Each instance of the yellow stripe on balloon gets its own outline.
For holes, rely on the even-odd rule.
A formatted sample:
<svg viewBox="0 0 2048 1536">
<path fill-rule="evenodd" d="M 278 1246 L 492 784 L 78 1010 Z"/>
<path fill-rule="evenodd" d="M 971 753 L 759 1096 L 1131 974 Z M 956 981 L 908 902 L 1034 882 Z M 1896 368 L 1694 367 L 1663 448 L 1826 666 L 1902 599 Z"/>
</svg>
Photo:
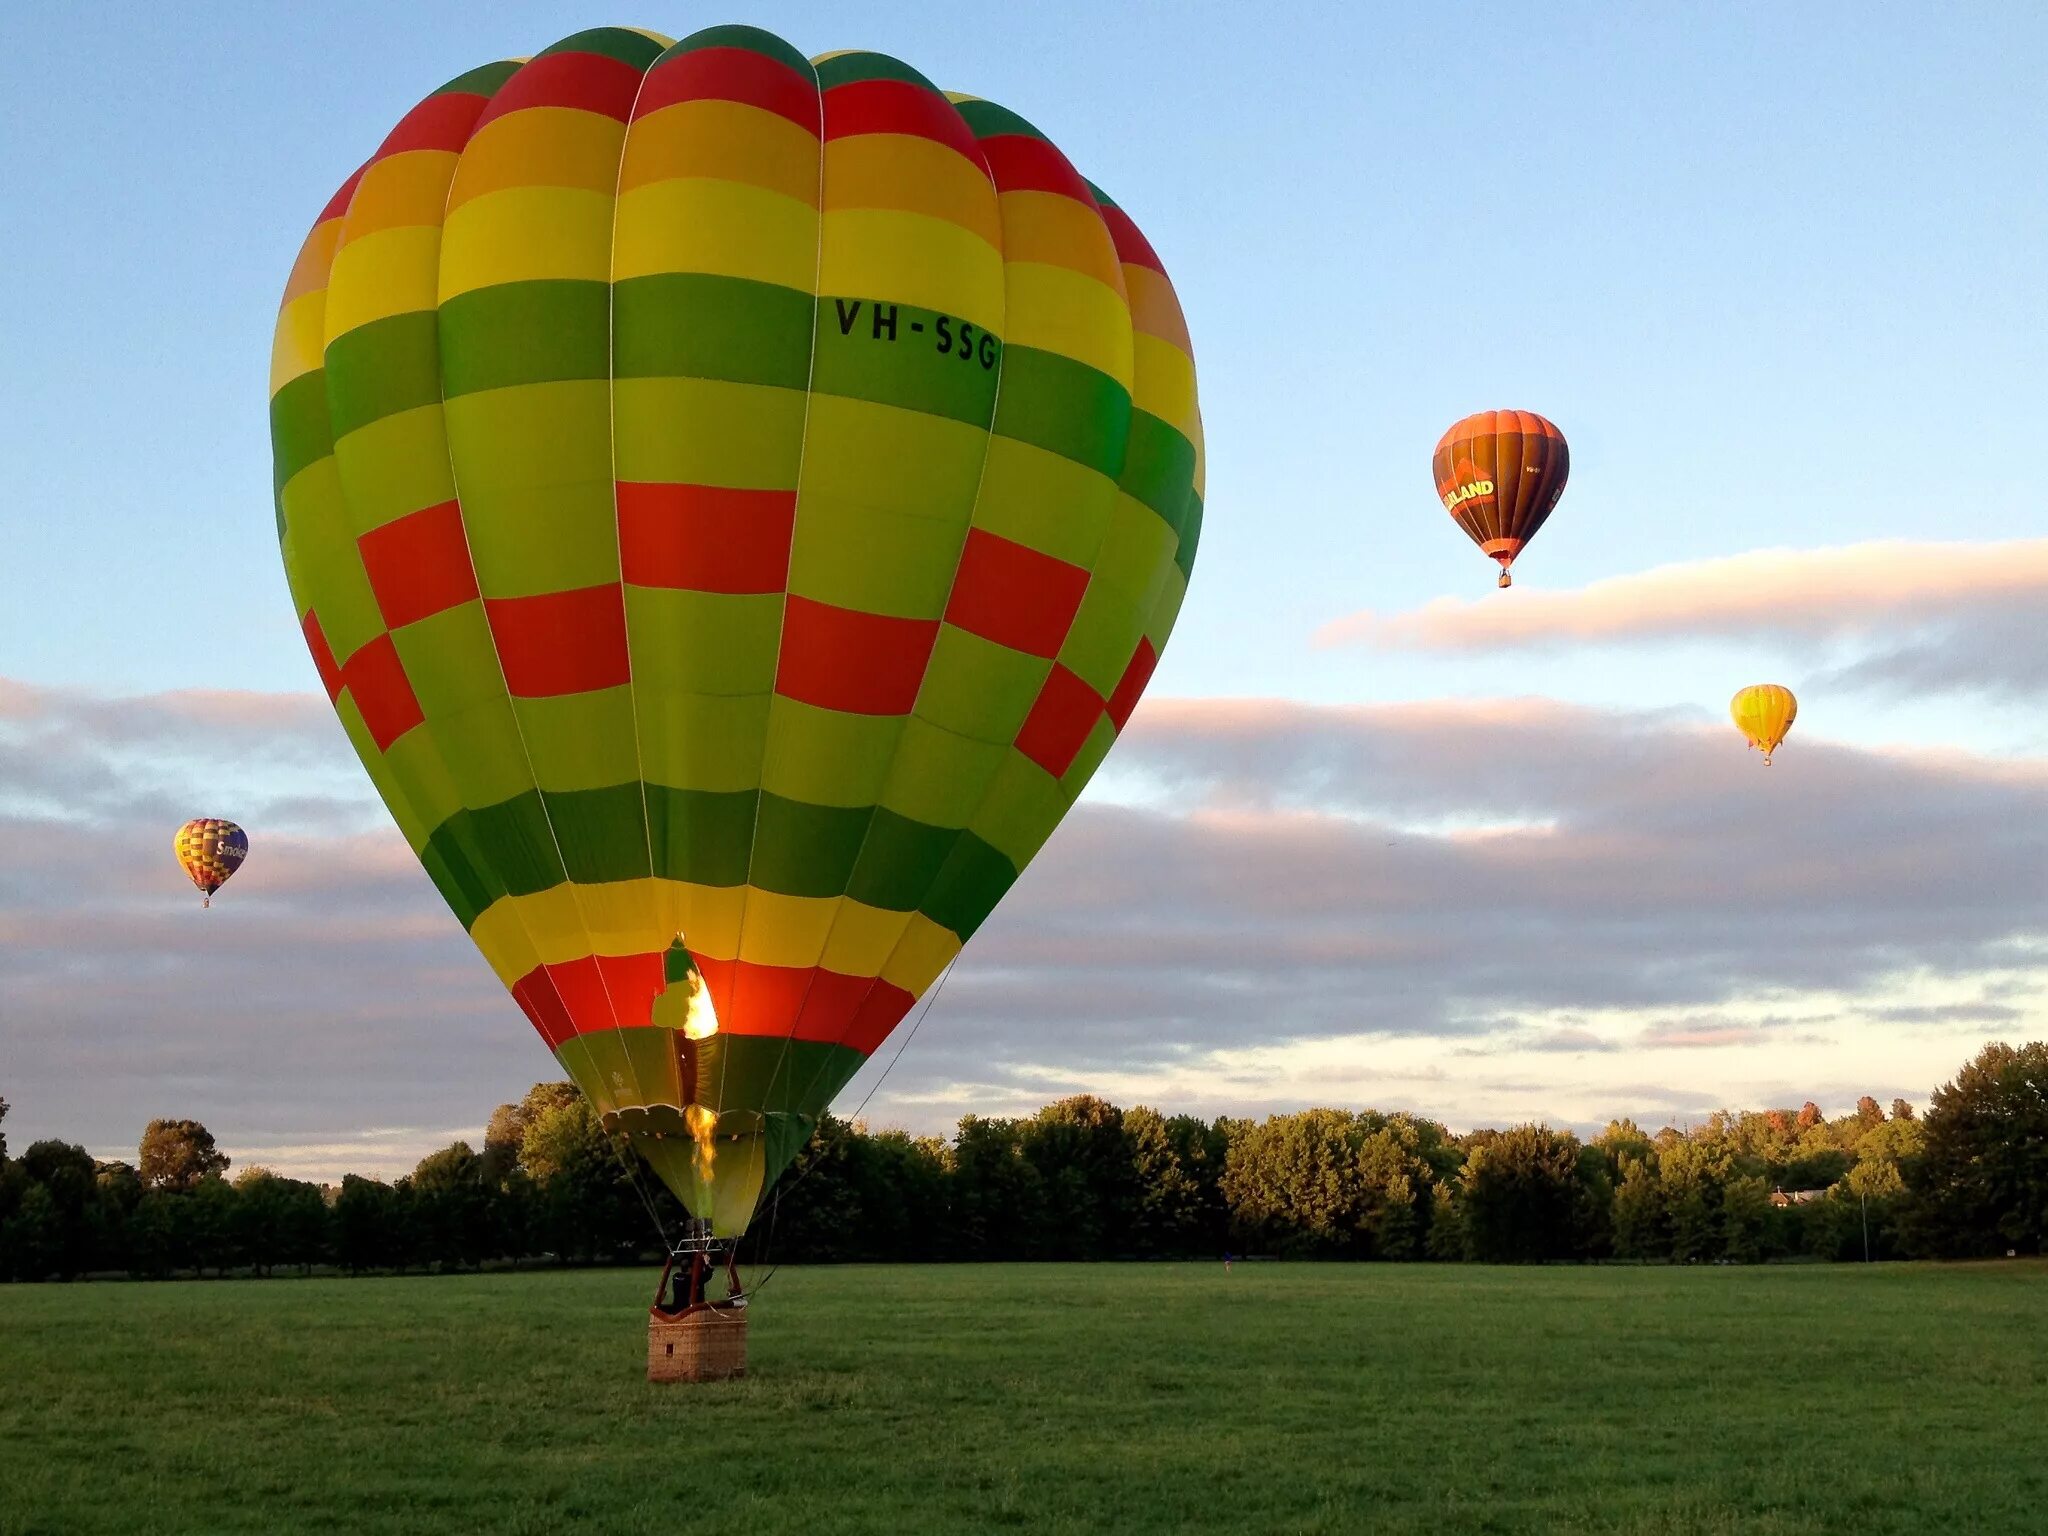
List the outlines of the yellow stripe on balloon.
<svg viewBox="0 0 2048 1536">
<path fill-rule="evenodd" d="M 1159 338 L 1191 356 L 1192 346 L 1182 309 L 1173 288 L 1164 275 L 1145 267 L 1127 266 L 1124 271 L 1134 327 L 1139 331 Z"/>
<path fill-rule="evenodd" d="M 293 297 L 281 308 L 274 337 L 270 376 L 270 393 L 274 395 L 293 380 L 320 367 L 324 356 L 323 337 L 325 296 L 323 288 Z"/>
<path fill-rule="evenodd" d="M 919 136 L 877 133 L 831 141 L 825 149 L 824 208 L 828 214 L 854 209 L 895 210 L 947 221 L 980 237 L 993 251 L 1002 249 L 1003 234 L 992 187 L 984 170 L 947 146 Z"/>
<path fill-rule="evenodd" d="M 1137 386 L 1133 403 L 1177 428 L 1192 441 L 1198 434 L 1195 373 L 1192 360 L 1184 351 L 1149 334 L 1141 333 L 1135 336 Z"/>
<path fill-rule="evenodd" d="M 445 213 L 448 190 L 458 156 L 447 150 L 417 150 L 396 154 L 373 163 L 366 171 L 352 199 L 341 234 L 341 246 L 382 231 L 413 226 L 439 226 Z"/>
<path fill-rule="evenodd" d="M 465 147 L 447 199 L 448 216 L 472 201 L 507 189 L 544 186 L 603 193 L 608 199 L 616 189 L 624 125 L 609 117 L 572 108 L 536 107 L 510 113 L 486 124 L 473 135 Z"/>
<path fill-rule="evenodd" d="M 444 232 L 439 290 L 442 302 L 470 291 L 506 283 L 546 279 L 607 281 L 610 277 L 613 200 L 608 185 L 602 192 L 554 186 L 508 188 L 467 202 L 449 213 Z"/>
<path fill-rule="evenodd" d="M 961 947 L 959 937 L 923 914 L 879 909 L 846 897 L 794 897 L 753 887 L 717 887 L 653 878 L 597 884 L 563 884 L 528 895 L 502 897 L 476 919 L 470 936 L 507 987 L 541 965 L 558 965 L 595 955 L 618 956 L 659 952 L 681 930 L 695 954 L 708 959 L 792 968 L 820 963 L 845 976 L 876 976 L 915 992 L 927 985 Z"/>
<path fill-rule="evenodd" d="M 344 244 L 335 259 L 326 315 L 326 342 L 329 346 L 338 338 L 362 326 L 399 314 L 430 311 L 436 308 L 438 293 L 436 261 L 441 235 L 437 226 L 393 227 Z"/>
<path fill-rule="evenodd" d="M 668 180 L 706 178 L 743 183 L 785 195 L 815 208 L 819 197 L 819 145 L 816 136 L 779 115 L 741 103 L 721 100 L 693 100 L 664 107 L 632 123 L 619 170 L 618 188 L 621 194 Z"/>
<path fill-rule="evenodd" d="M 963 319 L 998 336 L 1003 335 L 1004 294 L 1000 259 L 983 238 L 948 220 L 894 210 L 848 209 L 827 212 L 819 285 L 821 293 L 914 305 Z"/>
<path fill-rule="evenodd" d="M 656 181 L 619 197 L 612 274 L 615 281 L 659 273 L 709 273 L 777 284 L 808 295 L 815 270 L 817 214 L 811 204 L 750 184 L 709 179 Z"/>
<path fill-rule="evenodd" d="M 1031 262 L 1060 265 L 1095 279 L 1123 299 L 1126 294 L 1125 272 L 1098 214 L 1067 196 L 1035 190 L 1019 190 L 1000 194 L 1005 258 L 1012 264 Z"/>
<path fill-rule="evenodd" d="M 1122 294 L 1069 267 L 1012 260 L 1007 268 L 1009 329 L 1005 345 L 1034 347 L 1082 362 L 1129 388 L 1134 372 L 1133 335 Z"/>
</svg>

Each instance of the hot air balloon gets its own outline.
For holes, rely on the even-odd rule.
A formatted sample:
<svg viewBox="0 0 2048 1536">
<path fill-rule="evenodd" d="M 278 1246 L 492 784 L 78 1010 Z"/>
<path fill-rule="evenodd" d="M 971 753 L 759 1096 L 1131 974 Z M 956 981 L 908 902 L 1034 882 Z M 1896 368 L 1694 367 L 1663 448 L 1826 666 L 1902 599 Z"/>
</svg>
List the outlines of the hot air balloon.
<svg viewBox="0 0 2048 1536">
<path fill-rule="evenodd" d="M 527 1017 L 602 1116 L 716 1235 L 738 1235 L 834 1096 L 952 961 L 1072 804 L 1131 715 L 1179 612 L 1202 521 L 1202 443 L 1188 330 L 1160 260 L 1129 217 L 1023 117 L 990 102 L 941 93 L 907 63 L 864 51 L 808 59 L 767 32 L 723 26 L 681 40 L 607 28 L 459 76 L 409 112 L 321 212 L 289 278 L 276 334 L 270 395 L 283 564 L 314 665 L 371 778 L 429 874 Z"/>
<path fill-rule="evenodd" d="M 1529 411 L 1484 411 L 1458 421 L 1442 436 L 1434 452 L 1433 469 L 1437 492 L 1446 509 L 1474 542 L 1500 564 L 1499 587 L 1511 586 L 1511 564 L 1549 516 L 1562 494 L 1569 472 L 1569 450 L 1561 433 L 1550 421 Z"/>
<path fill-rule="evenodd" d="M 1797 716 L 1797 701 L 1790 689 L 1774 684 L 1760 684 L 1742 688 L 1733 696 L 1730 706 L 1731 718 L 1751 746 L 1762 751 L 1764 764 L 1770 766 L 1775 749 L 1783 742 Z"/>
<path fill-rule="evenodd" d="M 210 898 L 240 867 L 248 853 L 247 836 L 234 822 L 213 818 L 197 818 L 186 822 L 178 830 L 174 839 L 175 856 L 187 875 L 202 893 L 202 907 L 210 907 Z"/>
</svg>

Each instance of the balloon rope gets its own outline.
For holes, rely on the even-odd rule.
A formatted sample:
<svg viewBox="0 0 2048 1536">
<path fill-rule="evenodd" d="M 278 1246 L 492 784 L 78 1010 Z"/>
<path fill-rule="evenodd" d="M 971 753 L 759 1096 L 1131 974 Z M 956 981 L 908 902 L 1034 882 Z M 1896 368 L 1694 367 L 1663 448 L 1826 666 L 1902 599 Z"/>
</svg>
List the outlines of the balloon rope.
<svg viewBox="0 0 2048 1536">
<path fill-rule="evenodd" d="M 942 992 L 959 958 L 957 950 L 936 984 L 927 996 L 912 1025 L 889 1062 L 852 1114 L 843 1123 L 850 1127 L 857 1122 L 869 1103 L 900 1061 Z M 820 1147 L 819 1154 L 786 1189 L 779 1185 L 772 1192 L 769 1243 L 771 1247 L 782 1195 L 795 1191 L 824 1160 L 824 1154 L 848 1133 L 843 1132 L 831 1143 Z M 779 1262 L 770 1262 L 767 1275 L 742 1294 L 748 1297 L 758 1294 L 779 1269 Z"/>
</svg>

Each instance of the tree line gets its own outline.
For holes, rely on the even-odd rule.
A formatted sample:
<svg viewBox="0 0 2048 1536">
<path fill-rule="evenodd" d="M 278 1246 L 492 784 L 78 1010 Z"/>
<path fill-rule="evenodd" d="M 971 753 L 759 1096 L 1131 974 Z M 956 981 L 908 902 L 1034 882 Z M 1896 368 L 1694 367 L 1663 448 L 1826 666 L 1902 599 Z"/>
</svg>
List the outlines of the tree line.
<svg viewBox="0 0 2048 1536">
<path fill-rule="evenodd" d="M 826 1119 L 756 1219 L 745 1258 L 773 1262 L 1056 1260 L 1254 1256 L 1373 1260 L 1758 1262 L 1777 1259 L 1960 1258 L 2048 1251 L 2048 1042 L 1988 1045 L 1934 1096 L 1923 1119 L 1902 1099 L 1885 1108 L 1868 1096 L 1834 1119 L 1815 1106 L 1713 1114 L 1696 1126 L 1646 1132 L 1622 1118 L 1591 1139 L 1538 1124 L 1458 1134 L 1415 1114 L 1319 1109 L 1252 1119 L 1204 1119 L 1073 1096 L 1023 1118 L 965 1117 L 950 1140 Z M 475 1269 L 492 1264 L 642 1262 L 684 1214 L 607 1134 L 571 1084 L 545 1083 L 492 1114 L 481 1151 L 457 1141 L 392 1182 L 350 1175 L 337 1186 L 314 1185 L 253 1166 L 235 1174 L 205 1127 L 187 1119 L 150 1121 L 133 1162 L 96 1160 L 78 1145 L 45 1139 L 10 1157 L 0 1125 L 0 1279 L 41 1280 L 114 1273 L 146 1278 L 339 1270 L 350 1274 Z"/>
</svg>

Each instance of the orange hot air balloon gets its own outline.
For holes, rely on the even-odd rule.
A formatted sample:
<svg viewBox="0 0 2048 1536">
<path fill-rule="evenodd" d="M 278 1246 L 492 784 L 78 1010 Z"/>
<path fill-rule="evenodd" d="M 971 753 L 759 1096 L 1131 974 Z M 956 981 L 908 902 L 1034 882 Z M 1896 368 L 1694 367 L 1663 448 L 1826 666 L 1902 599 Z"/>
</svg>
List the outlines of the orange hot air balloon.
<svg viewBox="0 0 2048 1536">
<path fill-rule="evenodd" d="M 1765 765 L 1771 765 L 1773 751 L 1781 744 L 1797 716 L 1797 700 L 1789 689 L 1777 684 L 1759 684 L 1743 688 L 1734 695 L 1730 705 L 1731 717 L 1751 746 L 1762 751 Z"/>
<path fill-rule="evenodd" d="M 1437 443 L 1432 466 L 1438 495 L 1458 525 L 1500 565 L 1499 587 L 1511 586 L 1510 569 L 1518 554 L 1544 523 L 1562 495 L 1569 472 L 1569 447 L 1556 426 L 1544 417 L 1528 411 L 1504 410 L 1475 413 L 1454 424 Z"/>
</svg>

